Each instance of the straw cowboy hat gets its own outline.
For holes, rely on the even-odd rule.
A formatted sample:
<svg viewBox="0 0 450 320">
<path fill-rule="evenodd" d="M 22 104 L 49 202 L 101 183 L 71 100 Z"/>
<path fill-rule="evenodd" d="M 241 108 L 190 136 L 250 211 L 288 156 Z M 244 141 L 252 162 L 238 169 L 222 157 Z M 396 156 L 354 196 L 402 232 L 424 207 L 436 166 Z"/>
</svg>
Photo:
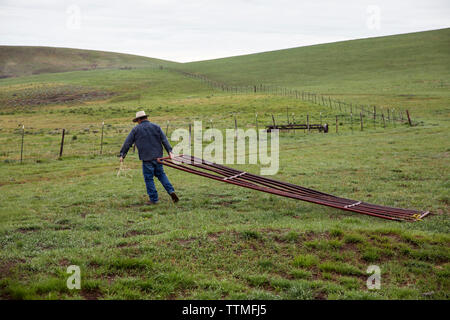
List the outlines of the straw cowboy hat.
<svg viewBox="0 0 450 320">
<path fill-rule="evenodd" d="M 146 116 L 145 111 L 140 111 L 136 113 L 136 117 L 131 121 L 136 122 L 137 122 L 139 118 L 146 117 L 147 115 Z"/>
</svg>

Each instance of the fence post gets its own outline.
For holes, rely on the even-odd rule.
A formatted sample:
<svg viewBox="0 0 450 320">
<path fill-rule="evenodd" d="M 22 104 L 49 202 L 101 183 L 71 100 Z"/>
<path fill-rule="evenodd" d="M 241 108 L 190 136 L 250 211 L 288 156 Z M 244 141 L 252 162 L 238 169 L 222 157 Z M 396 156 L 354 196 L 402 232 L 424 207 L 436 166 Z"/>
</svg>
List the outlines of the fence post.
<svg viewBox="0 0 450 320">
<path fill-rule="evenodd" d="M 169 120 L 167 120 L 166 130 L 165 134 L 167 138 L 168 135 L 169 125 Z"/>
<path fill-rule="evenodd" d="M 287 118 L 287 124 L 289 125 L 290 124 L 289 119 L 289 115 L 288 106 L 287 108 L 287 114 L 286 112 Z"/>
<path fill-rule="evenodd" d="M 409 125 L 412 126 L 412 124 L 409 112 L 407 109 L 406 112 L 408 120 Z"/>
<path fill-rule="evenodd" d="M 352 134 L 353 132 L 353 115 L 354 114 L 350 113 L 350 117 L 351 129 Z"/>
<path fill-rule="evenodd" d="M 385 117 L 384 118 L 384 113 L 382 113 L 383 124 L 383 128 L 386 128 Z"/>
<path fill-rule="evenodd" d="M 295 120 L 295 113 L 292 113 L 291 120 L 292 118 L 292 123 L 295 124 L 296 123 Z M 296 134 L 296 130 L 294 128 L 293 133 L 294 131 L 294 136 Z"/>
<path fill-rule="evenodd" d="M 361 131 L 363 131 L 363 115 L 361 111 L 360 113 L 360 117 L 361 127 Z"/>
<path fill-rule="evenodd" d="M 273 124 L 274 128 L 276 125 L 273 113 L 272 115 Z"/>
<path fill-rule="evenodd" d="M 100 153 L 101 156 L 102 154 L 103 143 L 104 127 L 104 120 L 102 123 L 101 138 Z"/>
<path fill-rule="evenodd" d="M 307 114 L 307 128 L 309 134 L 310 132 L 309 117 L 309 114 Z"/>
<path fill-rule="evenodd" d="M 63 128 L 62 132 L 62 136 L 60 146 L 59 159 L 63 158 L 62 157 L 63 151 L 64 141 L 65 133 L 65 129 Z"/>
<path fill-rule="evenodd" d="M 259 142 L 259 135 L 258 120 L 258 116 L 256 112 L 255 114 L 255 122 L 256 126 L 257 138 Z"/>
<path fill-rule="evenodd" d="M 189 123 L 189 148 L 190 150 L 189 151 L 191 152 L 191 144 L 192 146 L 191 141 L 191 123 Z"/>
<path fill-rule="evenodd" d="M 20 163 L 22 163 L 23 159 L 23 153 L 24 137 L 24 125 L 22 125 L 22 131 L 21 146 L 21 152 Z"/>
<path fill-rule="evenodd" d="M 376 127 L 376 106 L 373 106 L 373 123 L 375 129 Z"/>
<path fill-rule="evenodd" d="M 336 133 L 338 133 L 338 115 L 336 115 Z"/>
<path fill-rule="evenodd" d="M 235 130 L 235 137 L 236 141 L 238 137 L 237 134 L 237 122 L 236 115 L 234 115 Z"/>
</svg>

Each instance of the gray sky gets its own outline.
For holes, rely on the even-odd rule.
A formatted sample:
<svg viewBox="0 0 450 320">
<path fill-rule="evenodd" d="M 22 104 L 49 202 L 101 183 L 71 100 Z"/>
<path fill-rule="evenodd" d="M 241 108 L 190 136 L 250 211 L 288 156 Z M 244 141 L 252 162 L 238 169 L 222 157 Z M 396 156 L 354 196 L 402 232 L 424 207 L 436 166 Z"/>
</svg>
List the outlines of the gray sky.
<svg viewBox="0 0 450 320">
<path fill-rule="evenodd" d="M 0 0 L 0 45 L 39 45 L 101 50 L 128 53 L 182 62 L 208 59 L 337 41 L 443 28 L 450 27 L 450 0 L 374 0 L 370 1 L 362 0 L 339 1 L 333 0 L 298 1 L 292 0 L 130 0 L 125 1 L 113 0 L 70 0 Z"/>
</svg>

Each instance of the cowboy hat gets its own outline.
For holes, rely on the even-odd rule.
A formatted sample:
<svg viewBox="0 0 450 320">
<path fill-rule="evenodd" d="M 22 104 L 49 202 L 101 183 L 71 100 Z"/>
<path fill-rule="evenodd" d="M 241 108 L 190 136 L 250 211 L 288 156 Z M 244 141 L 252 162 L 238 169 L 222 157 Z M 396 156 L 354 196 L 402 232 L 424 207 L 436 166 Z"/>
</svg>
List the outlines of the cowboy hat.
<svg viewBox="0 0 450 320">
<path fill-rule="evenodd" d="M 137 122 L 139 118 L 146 117 L 148 116 L 145 113 L 145 111 L 140 111 L 136 113 L 136 117 L 131 121 L 136 122 Z"/>
</svg>

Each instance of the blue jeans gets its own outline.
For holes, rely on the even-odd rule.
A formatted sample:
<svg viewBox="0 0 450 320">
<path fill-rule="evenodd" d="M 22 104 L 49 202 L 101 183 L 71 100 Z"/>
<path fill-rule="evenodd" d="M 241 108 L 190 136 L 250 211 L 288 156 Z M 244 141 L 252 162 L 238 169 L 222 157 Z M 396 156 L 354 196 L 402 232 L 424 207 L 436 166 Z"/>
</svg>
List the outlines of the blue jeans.
<svg viewBox="0 0 450 320">
<path fill-rule="evenodd" d="M 169 195 L 175 191 L 164 171 L 163 165 L 158 163 L 155 159 L 151 161 L 142 161 L 143 167 L 143 172 L 144 178 L 146 185 L 147 192 L 151 202 L 158 202 L 158 194 L 153 179 L 155 175 L 159 180 Z"/>
</svg>

